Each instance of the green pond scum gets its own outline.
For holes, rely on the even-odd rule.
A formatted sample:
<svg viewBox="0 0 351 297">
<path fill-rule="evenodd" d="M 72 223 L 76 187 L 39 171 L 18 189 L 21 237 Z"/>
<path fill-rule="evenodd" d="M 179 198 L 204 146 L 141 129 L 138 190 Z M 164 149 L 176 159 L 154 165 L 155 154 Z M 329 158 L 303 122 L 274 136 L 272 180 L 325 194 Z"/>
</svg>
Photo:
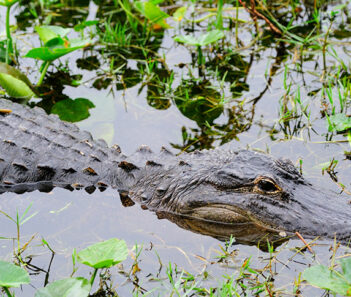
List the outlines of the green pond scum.
<svg viewBox="0 0 351 297">
<path fill-rule="evenodd" d="M 332 189 L 350 195 L 351 123 L 350 114 L 351 92 L 351 3 L 347 0 L 153 0 L 145 1 L 123 0 L 0 0 L 1 25 L 0 48 L 0 83 L 1 97 L 57 114 L 63 121 L 85 123 L 96 110 L 102 110 L 105 97 L 111 97 L 132 114 L 138 109 L 137 119 L 148 113 L 164 119 L 150 134 L 158 134 L 163 127 L 168 130 L 169 118 L 178 120 L 162 139 L 167 139 L 165 145 L 179 153 L 211 148 L 230 143 L 279 154 L 292 160 L 302 173 L 329 185 Z M 32 219 L 40 215 L 39 205 L 29 203 L 22 212 L 3 210 L 0 200 L 0 216 L 15 225 L 14 234 L 0 228 L 0 243 L 4 243 L 0 253 L 0 284 L 2 296 L 231 296 L 351 296 L 351 264 L 350 249 L 335 242 L 327 242 L 297 240 L 275 247 L 269 242 L 255 253 L 239 257 L 245 246 L 235 245 L 235 237 L 217 246 L 207 257 L 194 254 L 179 246 L 168 247 L 180 251 L 187 261 L 192 257 L 203 263 L 202 268 L 191 271 L 172 261 L 164 261 L 151 241 L 142 243 L 137 239 L 108 239 L 79 244 L 83 248 L 60 251 L 34 229 L 22 231 L 25 226 L 31 226 Z M 65 261 L 72 259 L 71 274 L 62 275 L 52 262 L 57 253 L 66 255 Z M 48 263 L 35 262 L 40 255 L 32 251 L 39 247 L 50 255 Z M 302 263 L 293 277 L 283 269 L 297 263 Z M 44 275 L 42 283 L 34 282 L 38 275 Z M 104 132 L 110 140 L 111 129 Z M 67 205 L 60 208 L 64 212 L 71 207 Z M 153 258 L 153 270 L 147 264 Z M 217 267 L 226 267 L 225 273 Z M 140 126 L 149 124 L 141 121 Z"/>
</svg>

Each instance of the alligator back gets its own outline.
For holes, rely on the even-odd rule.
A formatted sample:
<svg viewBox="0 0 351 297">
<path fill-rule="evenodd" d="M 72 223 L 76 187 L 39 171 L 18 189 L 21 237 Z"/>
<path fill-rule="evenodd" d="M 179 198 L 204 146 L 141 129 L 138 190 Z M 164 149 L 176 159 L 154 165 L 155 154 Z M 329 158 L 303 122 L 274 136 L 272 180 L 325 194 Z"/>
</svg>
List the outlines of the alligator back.
<svg viewBox="0 0 351 297">
<path fill-rule="evenodd" d="M 0 104 L 0 193 L 7 191 L 21 192 L 35 190 L 50 191 L 55 185 L 68 188 L 83 187 L 89 192 L 95 190 L 95 186 L 102 189 L 108 186 L 117 186 L 118 181 L 115 177 L 119 174 L 118 166 L 119 162 L 123 158 L 117 146 L 109 148 L 103 140 L 94 140 L 89 132 L 79 130 L 76 125 L 60 121 L 56 115 L 46 115 L 41 108 L 32 108 L 1 99 Z"/>
</svg>

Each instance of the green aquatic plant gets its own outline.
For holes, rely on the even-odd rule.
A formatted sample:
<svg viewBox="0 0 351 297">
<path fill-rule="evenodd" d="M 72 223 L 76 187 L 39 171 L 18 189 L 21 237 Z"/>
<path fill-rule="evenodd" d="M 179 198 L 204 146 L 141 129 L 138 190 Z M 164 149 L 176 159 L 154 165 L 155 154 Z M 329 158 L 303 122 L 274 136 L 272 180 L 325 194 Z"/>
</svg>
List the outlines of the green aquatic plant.
<svg viewBox="0 0 351 297">
<path fill-rule="evenodd" d="M 171 27 L 166 23 L 165 19 L 169 17 L 169 15 L 160 9 L 160 8 L 156 3 L 155 5 L 155 1 L 141 2 L 143 1 L 136 1 L 134 4 L 135 8 L 147 19 L 152 23 L 155 24 L 159 25 L 160 27 L 166 29 Z"/>
<path fill-rule="evenodd" d="M 13 52 L 13 43 L 11 35 L 10 26 L 10 13 L 11 7 L 19 1 L 20 0 L 0 0 L 0 4 L 1 6 L 5 6 L 7 10 L 6 11 L 6 33 L 7 41 L 6 52 L 6 56 L 5 61 L 6 59 L 6 64 L 9 64 L 10 60 L 10 54 L 14 53 Z"/>
<path fill-rule="evenodd" d="M 35 95 L 34 88 L 28 78 L 21 72 L 17 69 L 5 63 L 0 62 L 0 84 L 4 89 L 9 96 L 16 98 L 29 99 Z"/>
<path fill-rule="evenodd" d="M 21 216 L 17 210 L 16 213 L 16 217 L 13 217 L 1 210 L 0 209 L 0 213 L 9 219 L 14 223 L 16 224 L 17 236 L 16 235 L 17 247 L 17 251 L 14 252 L 15 256 L 19 259 L 20 262 L 23 262 L 21 254 L 23 251 L 23 247 L 21 247 L 20 238 L 21 240 L 20 231 L 20 227 L 25 223 L 35 216 L 38 213 L 36 212 L 28 216 L 27 215 L 32 206 L 32 204 L 30 204 L 25 210 Z"/>
<path fill-rule="evenodd" d="M 44 26 L 38 27 L 37 25 L 36 30 L 44 46 L 32 49 L 26 55 L 26 57 L 42 60 L 43 62 L 41 69 L 41 75 L 37 84 L 37 87 L 41 85 L 50 64 L 55 60 L 76 50 L 81 49 L 89 45 L 92 41 L 84 39 L 68 39 L 66 36 L 72 29 L 63 28 L 58 26 Z M 36 90 L 27 77 L 27 76 L 15 68 L 5 63 L 0 62 L 0 84 L 9 96 L 16 98 L 29 99 L 36 95 Z M 89 107 L 94 107 L 90 103 Z"/>
<path fill-rule="evenodd" d="M 27 271 L 20 267 L 14 264 L 4 261 L 0 261 L 0 286 L 5 292 L 8 297 L 12 297 L 13 296 L 9 290 L 9 288 L 18 287 L 22 285 L 23 284 L 29 284 L 30 282 L 30 278 Z"/>
<path fill-rule="evenodd" d="M 310 284 L 317 287 L 334 292 L 343 296 L 351 296 L 351 256 L 340 260 L 341 271 L 337 270 L 333 267 L 329 267 L 322 265 L 317 265 L 306 269 L 303 273 L 303 278 Z"/>
<path fill-rule="evenodd" d="M 51 283 L 45 287 L 40 289 L 36 292 L 35 297 L 54 297 L 71 296 L 84 297 L 88 296 L 99 269 L 108 268 L 113 266 L 125 260 L 128 255 L 128 250 L 125 241 L 113 238 L 108 240 L 94 244 L 82 250 L 77 255 L 74 251 L 73 258 L 75 267 L 76 260 L 81 263 L 94 268 L 94 271 L 91 276 L 90 280 L 80 277 L 74 278 L 72 277 L 56 281 Z"/>
<path fill-rule="evenodd" d="M 61 101 L 56 102 L 51 109 L 51 113 L 59 115 L 60 119 L 65 121 L 72 122 L 77 122 L 85 119 L 90 116 L 89 109 L 96 107 L 90 100 L 84 98 L 80 98 L 72 99 L 68 98 Z"/>
<path fill-rule="evenodd" d="M 198 62 L 199 66 L 203 65 L 203 58 L 202 47 L 206 46 L 215 42 L 219 40 L 220 39 L 224 38 L 224 32 L 221 30 L 216 29 L 200 35 L 200 36 L 196 37 L 191 35 L 179 35 L 174 37 L 174 40 L 180 43 L 188 44 L 189 45 L 194 46 L 197 48 L 198 54 Z"/>
<path fill-rule="evenodd" d="M 90 45 L 92 40 L 84 39 L 68 39 L 67 35 L 71 30 L 71 29 L 59 27 L 60 26 L 36 26 L 35 29 L 38 33 L 39 37 L 43 44 L 43 46 L 36 48 L 31 49 L 24 57 L 31 58 L 40 60 L 44 61 L 41 67 L 41 75 L 37 84 L 37 87 L 41 85 L 50 64 L 55 60 L 76 50 L 81 49 Z"/>
</svg>

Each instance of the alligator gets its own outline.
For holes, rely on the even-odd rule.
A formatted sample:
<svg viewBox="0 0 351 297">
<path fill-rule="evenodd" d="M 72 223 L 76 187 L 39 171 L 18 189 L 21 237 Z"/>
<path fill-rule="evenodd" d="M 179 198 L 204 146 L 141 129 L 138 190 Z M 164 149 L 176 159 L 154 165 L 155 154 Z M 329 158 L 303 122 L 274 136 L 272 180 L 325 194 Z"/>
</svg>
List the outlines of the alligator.
<svg viewBox="0 0 351 297">
<path fill-rule="evenodd" d="M 133 155 L 125 156 L 117 145 L 110 147 L 102 140 L 94 140 L 89 132 L 81 131 L 76 125 L 62 121 L 55 115 L 47 115 L 40 107 L 32 108 L 0 98 L 0 193 L 9 192 L 22 193 L 28 191 L 51 191 L 55 186 L 72 190 L 84 188 L 88 193 L 110 187 L 117 189 L 123 204 L 138 202 L 142 208 L 152 210 L 161 218 L 166 218 L 185 228 L 221 239 L 231 233 L 244 242 L 257 242 L 257 238 L 267 233 L 272 239 L 298 232 L 306 237 L 322 236 L 335 239 L 346 244 L 351 238 L 351 207 L 343 196 L 323 190 L 313 185 L 303 177 L 290 160 L 278 159 L 266 154 L 248 150 L 232 150 L 219 148 L 175 155 L 165 148 L 158 153 L 154 153 L 146 146 L 141 146 Z"/>
</svg>

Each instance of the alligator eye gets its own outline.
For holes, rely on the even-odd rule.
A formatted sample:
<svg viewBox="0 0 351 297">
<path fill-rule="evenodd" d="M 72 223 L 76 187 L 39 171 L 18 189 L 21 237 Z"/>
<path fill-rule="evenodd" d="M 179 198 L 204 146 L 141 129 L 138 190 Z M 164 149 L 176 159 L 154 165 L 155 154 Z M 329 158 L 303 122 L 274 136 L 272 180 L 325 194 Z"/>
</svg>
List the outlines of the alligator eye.
<svg viewBox="0 0 351 297">
<path fill-rule="evenodd" d="M 268 193 L 271 193 L 276 192 L 280 190 L 280 187 L 275 184 L 272 180 L 265 178 L 259 177 L 261 178 L 256 179 L 255 183 L 258 190 Z"/>
</svg>

